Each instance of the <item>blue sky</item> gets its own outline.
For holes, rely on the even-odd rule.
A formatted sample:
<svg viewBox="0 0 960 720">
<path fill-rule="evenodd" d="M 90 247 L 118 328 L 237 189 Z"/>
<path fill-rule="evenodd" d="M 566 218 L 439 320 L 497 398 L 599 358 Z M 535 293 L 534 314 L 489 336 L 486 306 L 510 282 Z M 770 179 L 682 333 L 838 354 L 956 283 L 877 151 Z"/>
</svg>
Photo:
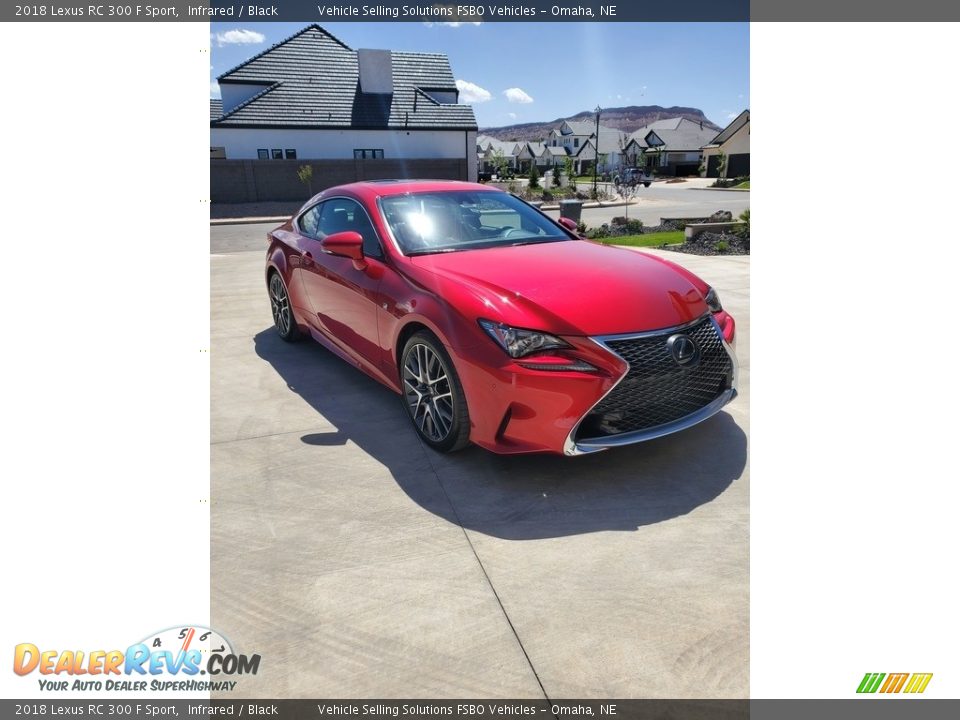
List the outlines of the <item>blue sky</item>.
<svg viewBox="0 0 960 720">
<path fill-rule="evenodd" d="M 749 26 L 745 23 L 538 23 L 465 23 L 455 27 L 440 23 L 326 23 L 321 26 L 352 48 L 371 48 L 444 53 L 449 56 L 455 79 L 461 87 L 461 102 L 470 101 L 481 127 L 551 120 L 596 107 L 618 107 L 628 105 L 680 105 L 701 108 L 709 119 L 721 127 L 749 105 Z M 306 23 L 211 23 L 211 96 L 216 96 L 216 76 L 301 29 Z"/>
</svg>

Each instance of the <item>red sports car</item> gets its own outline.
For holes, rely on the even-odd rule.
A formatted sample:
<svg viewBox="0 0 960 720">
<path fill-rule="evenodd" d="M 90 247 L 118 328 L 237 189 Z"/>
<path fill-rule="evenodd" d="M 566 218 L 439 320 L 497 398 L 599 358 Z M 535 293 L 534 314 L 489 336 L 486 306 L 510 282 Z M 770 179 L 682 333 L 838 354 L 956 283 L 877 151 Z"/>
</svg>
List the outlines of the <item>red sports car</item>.
<svg viewBox="0 0 960 720">
<path fill-rule="evenodd" d="M 723 310 L 716 292 L 692 273 L 662 258 L 584 240 L 569 219 L 557 222 L 511 194 L 477 184 L 448 181 L 378 181 L 333 187 L 312 198 L 294 217 L 270 233 L 266 264 L 266 282 L 277 332 L 288 342 L 306 334 L 404 397 L 406 409 L 424 443 L 439 451 L 456 451 L 471 442 L 498 453 L 552 452 L 577 455 L 646 440 L 681 430 L 712 416 L 736 396 L 737 366 L 733 349 L 735 320 Z"/>
</svg>

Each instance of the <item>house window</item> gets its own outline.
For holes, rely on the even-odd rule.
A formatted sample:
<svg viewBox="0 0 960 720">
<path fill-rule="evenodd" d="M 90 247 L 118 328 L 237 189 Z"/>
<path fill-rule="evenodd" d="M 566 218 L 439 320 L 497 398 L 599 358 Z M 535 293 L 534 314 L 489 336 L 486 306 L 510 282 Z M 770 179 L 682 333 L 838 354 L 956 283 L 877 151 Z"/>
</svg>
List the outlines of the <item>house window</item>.
<svg viewBox="0 0 960 720">
<path fill-rule="evenodd" d="M 384 159 L 384 151 L 381 149 L 354 149 L 354 159 Z"/>
<path fill-rule="evenodd" d="M 575 138 L 574 141 L 574 147 L 579 147 L 579 138 Z"/>
<path fill-rule="evenodd" d="M 297 154 L 295 149 L 286 149 L 284 152 L 285 159 L 297 159 Z"/>
<path fill-rule="evenodd" d="M 258 159 L 269 159 L 269 151 L 266 149 L 258 149 L 257 152 Z"/>
<path fill-rule="evenodd" d="M 283 159 L 283 154 L 282 149 L 272 149 L 272 159 Z"/>
</svg>

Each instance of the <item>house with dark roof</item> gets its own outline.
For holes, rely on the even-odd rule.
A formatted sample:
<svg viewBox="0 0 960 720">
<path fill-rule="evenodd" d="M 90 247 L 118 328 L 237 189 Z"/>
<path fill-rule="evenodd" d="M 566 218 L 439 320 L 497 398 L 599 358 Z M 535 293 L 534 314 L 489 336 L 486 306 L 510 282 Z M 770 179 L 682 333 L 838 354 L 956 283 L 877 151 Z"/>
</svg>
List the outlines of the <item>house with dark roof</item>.
<svg viewBox="0 0 960 720">
<path fill-rule="evenodd" d="M 218 109 L 211 101 L 211 152 L 227 159 L 266 160 L 282 159 L 353 160 L 457 159 L 466 161 L 467 179 L 477 179 L 477 124 L 472 108 L 458 103 L 459 95 L 447 55 L 350 48 L 319 25 L 312 24 L 218 77 L 222 101 Z"/>
<path fill-rule="evenodd" d="M 715 137 L 715 130 L 702 122 L 696 121 L 681 117 L 659 120 L 639 129 L 630 135 L 630 139 L 625 150 L 631 164 L 649 168 L 661 175 L 681 176 L 697 174 L 701 159 L 701 149 Z"/>
<path fill-rule="evenodd" d="M 709 143 L 702 148 L 706 177 L 720 177 L 720 154 L 725 155 L 727 160 L 724 176 L 728 178 L 748 176 L 750 172 L 750 115 L 749 110 L 744 110 Z"/>
</svg>

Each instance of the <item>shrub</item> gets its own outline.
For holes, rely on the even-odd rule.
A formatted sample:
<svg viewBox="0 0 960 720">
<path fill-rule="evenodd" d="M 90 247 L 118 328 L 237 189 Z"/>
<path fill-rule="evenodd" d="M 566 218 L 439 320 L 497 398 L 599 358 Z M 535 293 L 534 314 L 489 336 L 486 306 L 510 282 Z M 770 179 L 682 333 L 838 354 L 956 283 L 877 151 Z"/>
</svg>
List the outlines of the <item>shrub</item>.
<svg viewBox="0 0 960 720">
<path fill-rule="evenodd" d="M 531 162 L 531 166 L 528 175 L 528 186 L 531 188 L 535 188 L 539 187 L 539 181 L 540 175 L 535 163 Z"/>
<path fill-rule="evenodd" d="M 562 182 L 561 175 L 561 171 L 559 166 L 554 165 L 552 169 L 552 185 L 555 187 L 560 187 Z"/>
<path fill-rule="evenodd" d="M 594 228 L 587 232 L 587 237 L 593 239 L 597 239 L 606 238 L 610 236 L 610 232 L 608 224 L 603 224 L 598 228 Z"/>
<path fill-rule="evenodd" d="M 579 234 L 585 235 L 587 231 L 587 227 L 583 221 L 579 221 L 577 225 L 577 230 Z"/>
<path fill-rule="evenodd" d="M 301 165 L 298 169 L 297 173 L 299 181 L 307 186 L 309 195 L 312 197 L 312 188 L 313 170 L 312 165 Z"/>
<path fill-rule="evenodd" d="M 744 223 L 743 227 L 739 229 L 739 233 L 744 236 L 749 237 L 750 231 L 750 210 L 748 209 L 739 214 L 739 219 Z"/>
<path fill-rule="evenodd" d="M 724 241 L 719 241 L 714 245 L 714 249 L 718 252 L 722 253 L 728 251 L 729 247 L 728 243 Z"/>
<path fill-rule="evenodd" d="M 638 219 L 631 219 L 624 222 L 624 227 L 628 234 L 638 234 L 642 233 L 643 225 L 642 221 Z"/>
</svg>

